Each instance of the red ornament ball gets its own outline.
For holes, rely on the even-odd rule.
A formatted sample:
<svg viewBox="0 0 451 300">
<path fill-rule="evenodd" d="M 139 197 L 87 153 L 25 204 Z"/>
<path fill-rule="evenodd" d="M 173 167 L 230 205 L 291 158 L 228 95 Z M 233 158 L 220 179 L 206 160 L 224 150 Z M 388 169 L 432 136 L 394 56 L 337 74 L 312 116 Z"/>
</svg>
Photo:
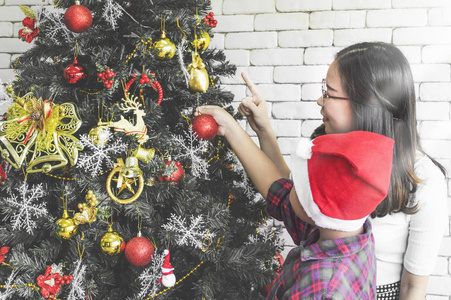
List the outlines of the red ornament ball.
<svg viewBox="0 0 451 300">
<path fill-rule="evenodd" d="M 92 14 L 90 10 L 84 6 L 79 4 L 75 4 L 67 9 L 64 16 L 64 22 L 67 28 L 72 31 L 78 33 L 83 32 L 89 29 L 92 23 L 93 19 Z"/>
<path fill-rule="evenodd" d="M 165 167 L 164 165 L 163 173 L 168 173 L 168 171 L 171 171 L 170 175 L 164 175 L 163 178 L 166 181 L 177 183 L 181 180 L 185 172 L 180 162 L 175 162 L 171 160 L 165 162 Z M 172 171 L 171 168 L 175 170 Z"/>
<path fill-rule="evenodd" d="M 64 73 L 64 77 L 67 83 L 71 84 L 72 85 L 77 85 L 85 83 L 87 79 L 87 73 L 84 67 L 78 64 L 78 62 L 76 58 L 75 57 L 73 63 L 65 68 Z"/>
<path fill-rule="evenodd" d="M 155 250 L 152 244 L 147 238 L 143 237 L 135 237 L 128 242 L 125 249 L 125 254 L 126 258 L 132 265 L 139 266 L 143 266 L 148 264 L 152 259 Z"/>
<path fill-rule="evenodd" d="M 216 122 L 212 116 L 208 115 L 200 115 L 195 117 L 192 123 L 192 127 L 193 131 L 197 136 L 198 139 L 205 140 L 209 140 L 213 139 L 216 135 L 217 134 L 218 126 Z"/>
</svg>

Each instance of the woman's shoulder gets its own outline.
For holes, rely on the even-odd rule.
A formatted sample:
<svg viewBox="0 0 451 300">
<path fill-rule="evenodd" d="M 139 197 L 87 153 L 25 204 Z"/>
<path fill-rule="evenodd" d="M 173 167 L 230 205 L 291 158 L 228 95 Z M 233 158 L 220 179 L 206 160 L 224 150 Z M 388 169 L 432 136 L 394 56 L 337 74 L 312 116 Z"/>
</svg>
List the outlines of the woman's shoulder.
<svg viewBox="0 0 451 300">
<path fill-rule="evenodd" d="M 420 203 L 420 211 L 423 205 L 431 205 L 435 206 L 439 208 L 443 207 L 446 203 L 447 185 L 445 176 L 439 167 L 426 155 L 417 160 L 414 167 L 416 175 L 421 181 L 418 185 L 418 187 L 414 198 L 416 203 Z"/>
<path fill-rule="evenodd" d="M 423 155 L 415 162 L 414 167 L 415 173 L 419 178 L 422 182 L 424 184 L 432 180 L 434 181 L 436 180 L 443 181 L 445 184 L 445 176 L 442 172 L 440 168 L 431 160 L 431 158 L 426 155 Z"/>
</svg>

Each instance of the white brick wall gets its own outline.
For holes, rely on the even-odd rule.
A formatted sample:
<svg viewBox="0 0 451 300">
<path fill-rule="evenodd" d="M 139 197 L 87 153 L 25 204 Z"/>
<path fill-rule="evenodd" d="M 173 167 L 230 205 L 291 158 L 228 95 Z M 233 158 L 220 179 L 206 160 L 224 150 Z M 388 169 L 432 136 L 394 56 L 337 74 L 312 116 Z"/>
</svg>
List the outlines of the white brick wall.
<svg viewBox="0 0 451 300">
<path fill-rule="evenodd" d="M 380 41 L 393 43 L 401 49 L 411 64 L 418 97 L 417 115 L 424 148 L 451 172 L 451 0 L 253 0 L 212 0 L 212 8 L 218 23 L 210 46 L 224 49 L 227 56 L 238 67 L 237 76 L 224 80 L 223 86 L 235 94 L 235 108 L 247 92 L 239 73 L 247 71 L 268 100 L 268 111 L 286 160 L 298 136 L 308 136 L 322 122 L 316 100 L 320 95 L 320 80 L 325 77 L 328 66 L 338 50 L 353 43 L 365 41 Z M 52 0 L 0 0 L 0 79 L 4 82 L 10 81 L 14 75 L 9 64 L 31 46 L 17 39 L 17 31 L 24 16 L 17 5 L 33 5 L 50 4 Z M 451 300 L 451 237 L 448 232 L 442 244 L 437 263 L 428 285 L 428 300 Z M 448 177 L 449 212 L 451 213 L 451 181 Z M 252 131 L 243 123 L 248 132 Z M 287 238 L 288 247 L 292 242 Z"/>
<path fill-rule="evenodd" d="M 240 8 L 236 0 L 214 0 L 215 16 L 254 17 L 253 30 L 245 31 L 239 30 L 242 35 L 236 38 L 237 42 L 227 41 L 229 35 L 237 32 L 235 24 L 231 24 L 230 29 L 225 25 L 220 27 L 220 32 L 226 35 L 225 50 L 230 51 L 237 49 L 250 50 L 248 65 L 244 65 L 248 52 L 238 60 L 234 55 L 231 60 L 240 62 L 236 78 L 228 80 L 228 89 L 243 84 L 238 72 L 261 66 L 272 68 L 272 82 L 268 82 L 268 75 L 250 74 L 267 99 L 269 112 L 284 155 L 288 161 L 290 152 L 298 136 L 308 136 L 321 123 L 319 109 L 315 101 L 320 95 L 320 80 L 325 76 L 328 66 L 338 50 L 353 43 L 365 41 L 381 41 L 395 44 L 404 53 L 411 64 L 418 98 L 417 114 L 419 122 L 419 132 L 423 138 L 422 145 L 451 172 L 451 0 L 325 0 L 307 1 L 291 0 L 259 1 L 258 5 L 244 0 Z M 451 300 L 451 238 L 448 231 L 440 252 L 433 275 L 429 279 L 427 300 Z M 299 15 L 308 15 L 307 29 L 300 19 Z M 448 177 L 449 203 L 451 207 L 451 182 Z M 261 33 L 267 33 L 268 41 L 262 41 L 260 37 Z M 254 34 L 258 42 L 249 41 Z M 278 43 L 272 45 L 274 34 Z M 242 37 L 250 38 L 246 42 L 240 41 Z M 288 246 L 292 243 L 288 237 Z"/>
</svg>

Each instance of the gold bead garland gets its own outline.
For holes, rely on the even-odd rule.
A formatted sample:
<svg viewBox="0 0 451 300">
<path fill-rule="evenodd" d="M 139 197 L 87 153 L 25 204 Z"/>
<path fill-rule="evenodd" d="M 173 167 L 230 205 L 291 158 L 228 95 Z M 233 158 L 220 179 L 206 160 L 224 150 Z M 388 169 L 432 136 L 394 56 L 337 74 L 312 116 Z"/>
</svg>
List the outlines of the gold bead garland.
<svg viewBox="0 0 451 300">
<path fill-rule="evenodd" d="M 150 38 L 146 41 L 142 38 L 141 37 L 140 43 L 144 44 L 143 54 L 145 54 L 146 50 L 146 49 L 150 43 L 151 46 L 152 42 L 152 38 Z M 126 59 L 125 62 L 128 63 L 130 59 L 134 56 L 137 51 L 137 50 L 140 45 L 139 43 L 132 52 Z M 150 47 L 149 45 L 149 49 L 150 51 Z"/>
<path fill-rule="evenodd" d="M 147 298 L 143 299 L 144 300 L 149 300 L 159 296 L 168 291 L 173 287 L 174 287 L 180 283 L 188 277 L 198 269 L 204 262 L 205 261 L 201 261 L 198 265 L 183 277 L 176 282 L 174 286 L 170 287 L 167 288 Z"/>
<path fill-rule="evenodd" d="M 82 92 L 89 95 L 96 95 L 101 93 L 101 91 L 93 92 L 86 91 L 84 90 L 79 90 Z"/>
<path fill-rule="evenodd" d="M 57 176 L 50 173 L 44 173 L 45 175 L 55 178 L 63 180 L 77 180 L 80 178 L 69 178 Z M 104 175 L 106 173 L 111 171 L 112 170 L 111 168 L 103 172 L 96 175 L 98 177 Z M 95 178 L 91 176 L 90 176 L 89 178 Z"/>
<path fill-rule="evenodd" d="M 7 288 L 17 288 L 17 289 L 26 287 L 30 287 L 32 291 L 35 290 L 40 291 L 40 288 L 35 285 L 32 283 L 25 283 L 27 284 L 16 285 L 18 284 L 6 285 L 0 285 L 0 288 L 6 289 Z M 49 299 L 60 300 L 62 299 L 60 299 L 55 297 L 54 295 L 51 295 L 50 294 Z"/>
</svg>

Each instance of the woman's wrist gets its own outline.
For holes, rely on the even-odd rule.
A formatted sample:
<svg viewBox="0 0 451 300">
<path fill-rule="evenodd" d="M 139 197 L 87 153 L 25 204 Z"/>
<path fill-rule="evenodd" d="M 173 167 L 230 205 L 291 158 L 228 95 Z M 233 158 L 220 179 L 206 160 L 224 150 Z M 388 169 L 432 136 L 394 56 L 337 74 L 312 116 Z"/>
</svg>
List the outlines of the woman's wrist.
<svg viewBox="0 0 451 300">
<path fill-rule="evenodd" d="M 270 126 L 269 122 L 267 126 L 263 126 L 257 131 L 255 131 L 259 139 L 263 138 L 274 137 L 275 139 L 275 134 L 273 129 L 271 125 Z"/>
</svg>

